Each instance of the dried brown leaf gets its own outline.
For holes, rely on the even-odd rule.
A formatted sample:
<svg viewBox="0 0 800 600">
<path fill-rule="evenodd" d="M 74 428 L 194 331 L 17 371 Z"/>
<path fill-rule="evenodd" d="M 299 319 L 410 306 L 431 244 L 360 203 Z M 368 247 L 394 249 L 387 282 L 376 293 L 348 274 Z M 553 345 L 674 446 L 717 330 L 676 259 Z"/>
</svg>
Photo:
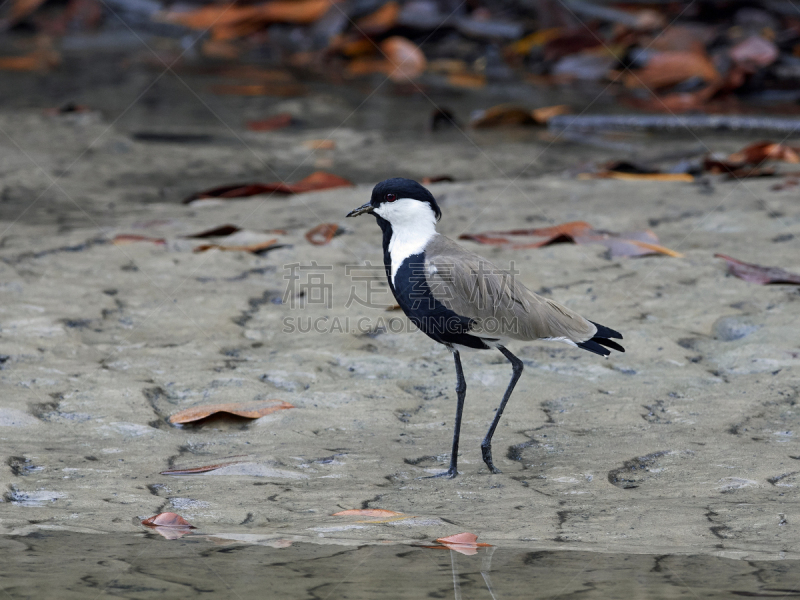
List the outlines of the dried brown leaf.
<svg viewBox="0 0 800 600">
<path fill-rule="evenodd" d="M 251 419 L 256 419 L 272 413 L 276 411 L 294 408 L 294 406 L 284 401 L 272 400 L 267 401 L 239 402 L 206 405 L 190 408 L 176 413 L 169 417 L 169 422 L 173 424 L 184 424 L 198 421 L 219 413 L 224 413 Z"/>
<path fill-rule="evenodd" d="M 297 83 L 273 83 L 271 84 L 220 84 L 211 86 L 210 91 L 215 94 L 220 95 L 255 96 L 292 97 L 300 96 L 307 93 L 307 88 L 301 84 Z"/>
<path fill-rule="evenodd" d="M 728 265 L 729 273 L 737 277 L 746 281 L 763 285 L 772 284 L 785 284 L 800 285 L 800 275 L 792 273 L 778 267 L 766 267 L 755 264 L 743 262 L 723 254 L 715 254 L 714 257 L 721 258 L 726 261 Z"/>
<path fill-rule="evenodd" d="M 305 234 L 305 238 L 313 245 L 324 245 L 330 242 L 339 230 L 339 225 L 332 223 L 323 223 L 311 229 Z"/>
<path fill-rule="evenodd" d="M 201 245 L 194 248 L 195 253 L 203 252 L 214 249 L 222 251 L 241 252 L 249 252 L 257 255 L 261 255 L 269 251 L 283 247 L 283 245 L 277 243 L 277 239 L 273 239 L 268 241 L 249 245 L 228 245 L 206 244 Z"/>
<path fill-rule="evenodd" d="M 189 475 L 206 473 L 223 467 L 238 463 L 240 461 L 230 461 L 216 464 L 190 468 L 165 470 L 159 473 L 161 475 Z"/>
<path fill-rule="evenodd" d="M 470 119 L 470 126 L 474 128 L 485 128 L 503 126 L 525 125 L 536 124 L 536 121 L 531 111 L 523 107 L 511 104 L 503 104 L 479 111 Z"/>
<path fill-rule="evenodd" d="M 303 147 L 313 150 L 325 150 L 334 149 L 336 146 L 335 141 L 328 139 L 318 139 L 314 140 L 307 140 L 302 143 Z"/>
<path fill-rule="evenodd" d="M 721 77 L 710 58 L 704 52 L 690 51 L 667 51 L 654 54 L 648 61 L 644 68 L 627 73 L 623 78 L 626 87 L 631 88 L 643 87 L 653 90 L 671 86 L 693 77 L 697 77 L 709 83 L 720 81 Z"/>
<path fill-rule="evenodd" d="M 463 72 L 465 73 L 452 73 L 447 76 L 447 83 L 452 86 L 455 87 L 471 89 L 477 89 L 485 87 L 487 83 L 486 76 L 481 74 Z"/>
<path fill-rule="evenodd" d="M 383 33 L 395 26 L 400 12 L 400 5 L 393 0 L 386 3 L 373 13 L 359 19 L 356 23 L 357 28 L 362 32 L 368 35 L 373 35 Z"/>
<path fill-rule="evenodd" d="M 200 239 L 214 237 L 222 237 L 230 235 L 242 230 L 238 226 L 228 224 L 216 227 L 198 233 L 185 236 L 186 238 L 193 239 Z"/>
<path fill-rule="evenodd" d="M 694 182 L 694 176 L 687 173 L 632 173 L 613 171 L 603 171 L 596 173 L 582 173 L 578 175 L 578 180 L 597 179 L 613 179 L 627 181 L 649 181 L 672 182 Z"/>
<path fill-rule="evenodd" d="M 182 201 L 187 204 L 197 200 L 211 198 L 237 198 L 269 193 L 296 194 L 335 188 L 353 186 L 352 182 L 338 176 L 322 171 L 318 171 L 295 183 L 278 182 L 237 184 L 218 187 L 196 193 Z"/>
<path fill-rule="evenodd" d="M 150 527 L 168 527 L 192 529 L 196 528 L 178 514 L 170 512 L 163 513 L 160 513 L 152 517 L 142 520 L 140 524 Z"/>
<path fill-rule="evenodd" d="M 490 544 L 478 543 L 476 534 L 465 532 L 445 537 L 434 540 L 442 545 L 441 548 L 446 548 L 468 556 L 476 554 L 479 547 L 490 547 Z"/>
<path fill-rule="evenodd" d="M 293 124 L 293 116 L 289 113 L 282 113 L 280 114 L 263 120 L 251 121 L 247 122 L 247 128 L 252 131 L 271 131 L 288 127 Z"/>
<path fill-rule="evenodd" d="M 415 79 L 425 71 L 427 64 L 427 60 L 419 47 L 409 40 L 400 36 L 392 36 L 381 42 L 380 47 L 387 58 L 389 63 L 388 77 L 394 81 L 402 82 Z"/>
<path fill-rule="evenodd" d="M 790 163 L 800 163 L 800 148 L 791 147 L 780 143 L 776 143 L 768 141 L 760 141 L 747 146 L 741 150 L 728 156 L 728 161 L 735 163 L 741 163 L 758 165 L 766 160 L 775 160 Z"/>
<path fill-rule="evenodd" d="M 561 104 L 563 105 L 557 105 L 539 108 L 531 111 L 531 115 L 536 123 L 541 124 L 546 124 L 552 118 L 556 116 L 568 114 L 572 112 L 570 106 Z"/>
<path fill-rule="evenodd" d="M 331 516 L 349 516 L 372 517 L 380 518 L 381 517 L 391 517 L 404 515 L 404 513 L 385 509 L 350 509 L 335 513 Z"/>
<path fill-rule="evenodd" d="M 158 245 L 165 245 L 167 241 L 163 238 L 157 238 L 134 234 L 119 234 L 114 237 L 112 241 L 113 245 L 120 245 L 138 242 L 146 242 Z"/>
</svg>

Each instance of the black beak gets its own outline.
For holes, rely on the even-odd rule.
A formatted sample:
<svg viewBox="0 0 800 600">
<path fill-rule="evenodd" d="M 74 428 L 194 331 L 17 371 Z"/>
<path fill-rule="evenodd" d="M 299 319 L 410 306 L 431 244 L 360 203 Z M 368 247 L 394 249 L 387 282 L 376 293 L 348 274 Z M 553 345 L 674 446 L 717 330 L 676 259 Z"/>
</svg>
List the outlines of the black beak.
<svg viewBox="0 0 800 600">
<path fill-rule="evenodd" d="M 355 217 L 365 213 L 373 213 L 373 207 L 370 203 L 366 203 L 360 207 L 349 212 L 345 217 Z"/>
</svg>

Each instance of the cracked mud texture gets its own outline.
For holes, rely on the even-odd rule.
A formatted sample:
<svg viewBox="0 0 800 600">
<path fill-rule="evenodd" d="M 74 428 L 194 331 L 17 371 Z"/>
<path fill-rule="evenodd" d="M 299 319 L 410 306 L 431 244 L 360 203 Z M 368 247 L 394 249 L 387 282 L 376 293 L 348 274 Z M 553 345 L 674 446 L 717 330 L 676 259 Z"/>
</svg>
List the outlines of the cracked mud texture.
<svg viewBox="0 0 800 600">
<path fill-rule="evenodd" d="M 4 139 L 0 165 L 2 232 L 0 239 L 0 437 L 2 445 L 0 532 L 18 534 L 44 528 L 88 532 L 136 531 L 139 518 L 174 509 L 204 531 L 374 541 L 426 540 L 470 530 L 483 541 L 508 547 L 642 553 L 689 552 L 764 559 L 800 557 L 799 339 L 800 292 L 793 286 L 756 286 L 729 276 L 714 252 L 800 272 L 800 206 L 794 193 L 770 191 L 771 181 L 646 184 L 606 180 L 580 181 L 553 174 L 520 179 L 490 179 L 430 186 L 445 212 L 439 230 L 448 235 L 585 219 L 598 228 L 621 231 L 652 227 L 664 245 L 685 253 L 686 258 L 607 259 L 601 248 L 564 245 L 514 251 L 463 243 L 502 266 L 514 260 L 523 282 L 586 316 L 624 332 L 626 353 L 606 359 L 553 342 L 512 344 L 526 368 L 494 437 L 494 457 L 502 475 L 488 474 L 478 446 L 512 372 L 499 352 L 461 354 L 468 386 L 457 480 L 420 479 L 447 467 L 455 402 L 455 376 L 450 353 L 418 332 L 394 332 L 404 315 L 347 303 L 351 284 L 345 265 L 381 262 L 380 232 L 371 218 L 345 219 L 343 214 L 367 200 L 372 184 L 293 197 L 262 197 L 196 206 L 179 205 L 184 189 L 239 180 L 272 159 L 292 162 L 284 147 L 328 135 L 329 130 L 269 136 L 253 153 L 232 146 L 143 144 L 102 123 L 53 120 L 32 111 L 0 114 L 0 121 L 29 156 Z M 220 418 L 178 428 L 167 423 L 169 415 L 198 404 L 281 399 L 296 406 L 252 421 Z M 235 252 L 192 252 L 200 242 L 183 236 L 230 222 L 246 229 L 226 240 L 233 245 L 278 238 L 283 247 L 260 256 Z M 286 293 L 288 263 L 330 265 L 331 308 Z M 371 319 L 365 332 L 285 333 L 285 318 L 356 324 L 359 316 Z M 380 523 L 358 523 L 329 516 L 340 509 L 387 508 L 415 517 Z M 351 162 L 367 157 L 366 134 L 344 129 L 333 136 Z M 403 159 L 402 174 L 446 170 L 449 163 L 431 153 Z M 321 222 L 337 222 L 345 231 L 326 246 L 310 246 L 303 233 Z M 541 142 L 495 152 L 522 166 L 547 145 Z M 100 152 L 91 152 L 52 187 L 52 179 L 98 134 Z M 166 245 L 110 243 L 117 233 L 165 238 Z M 226 464 L 195 476 L 167 476 L 160 471 Z M 393 304 L 382 276 L 375 277 L 383 305 Z M 568 145 L 557 150 L 565 163 L 571 150 Z M 211 163 L 216 176 L 198 175 Z"/>
</svg>

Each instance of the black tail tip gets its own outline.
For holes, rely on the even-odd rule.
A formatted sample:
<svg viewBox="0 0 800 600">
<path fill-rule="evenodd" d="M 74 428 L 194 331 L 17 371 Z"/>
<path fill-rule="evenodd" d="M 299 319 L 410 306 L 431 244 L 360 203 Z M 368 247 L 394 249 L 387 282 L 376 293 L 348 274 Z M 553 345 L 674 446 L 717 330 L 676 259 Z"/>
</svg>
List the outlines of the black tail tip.
<svg viewBox="0 0 800 600">
<path fill-rule="evenodd" d="M 585 342 L 577 343 L 578 347 L 602 356 L 607 356 L 611 354 L 610 349 L 625 353 L 625 348 L 608 338 L 623 339 L 623 336 L 618 332 L 605 326 L 592 322 L 596 326 L 597 330 L 595 336 Z"/>
</svg>

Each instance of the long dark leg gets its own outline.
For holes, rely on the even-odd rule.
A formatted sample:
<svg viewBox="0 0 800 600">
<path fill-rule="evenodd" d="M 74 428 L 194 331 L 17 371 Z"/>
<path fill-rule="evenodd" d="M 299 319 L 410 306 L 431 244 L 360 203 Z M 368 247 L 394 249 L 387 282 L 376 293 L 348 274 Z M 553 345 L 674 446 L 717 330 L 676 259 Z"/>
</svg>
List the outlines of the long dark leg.
<svg viewBox="0 0 800 600">
<path fill-rule="evenodd" d="M 447 471 L 434 476 L 435 477 L 443 477 L 454 478 L 457 474 L 457 461 L 461 423 L 466 391 L 466 384 L 458 350 L 452 349 L 455 364 L 457 379 L 456 391 L 457 393 L 457 404 L 450 465 Z"/>
<path fill-rule="evenodd" d="M 495 467 L 492 460 L 491 445 L 492 438 L 505 407 L 523 370 L 523 362 L 505 348 L 501 346 L 497 346 L 498 350 L 512 363 L 513 374 L 502 400 L 489 429 L 481 445 L 483 460 L 491 472 L 496 474 L 502 472 Z"/>
</svg>

